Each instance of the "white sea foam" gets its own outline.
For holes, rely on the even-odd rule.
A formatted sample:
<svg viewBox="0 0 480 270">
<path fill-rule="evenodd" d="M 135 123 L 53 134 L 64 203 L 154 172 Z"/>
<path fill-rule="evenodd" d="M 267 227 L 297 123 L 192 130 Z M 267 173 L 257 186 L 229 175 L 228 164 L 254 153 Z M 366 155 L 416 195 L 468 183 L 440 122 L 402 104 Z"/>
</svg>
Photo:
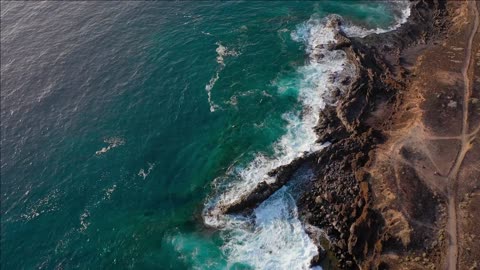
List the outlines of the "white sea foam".
<svg viewBox="0 0 480 270">
<path fill-rule="evenodd" d="M 125 143 L 124 139 L 117 137 L 111 137 L 113 138 L 108 138 L 103 141 L 106 143 L 108 143 L 108 146 L 104 147 L 101 149 L 95 152 L 96 155 L 100 155 L 105 153 L 112 149 L 122 145 Z"/>
<path fill-rule="evenodd" d="M 31 204 L 26 204 L 26 212 L 21 214 L 20 217 L 28 221 L 33 219 L 45 213 L 53 212 L 59 210 L 58 203 L 58 199 L 60 193 L 58 189 L 54 189 L 54 190 L 50 192 L 44 197 L 36 201 Z M 26 197 L 30 191 L 27 191 L 23 198 L 26 198 Z M 22 201 L 27 203 L 26 199 Z"/>
<path fill-rule="evenodd" d="M 148 176 L 155 166 L 155 163 L 149 163 L 148 161 L 147 165 L 148 163 L 148 168 L 146 169 L 140 169 L 137 175 L 141 177 L 145 180 Z"/>
<path fill-rule="evenodd" d="M 406 22 L 410 16 L 411 12 L 410 1 L 405 0 L 401 1 L 391 1 L 390 3 L 396 7 L 393 9 L 399 12 L 396 16 L 396 23 L 388 28 L 381 28 L 369 29 L 346 22 L 342 25 L 342 29 L 344 33 L 348 36 L 353 37 L 364 37 L 371 34 L 379 34 L 391 31 L 396 29 Z"/>
<path fill-rule="evenodd" d="M 225 56 L 236 56 L 240 55 L 234 50 L 233 49 L 231 50 L 221 44 L 222 43 L 217 42 L 216 45 L 218 46 L 216 50 L 217 54 L 217 59 L 216 57 L 217 63 L 218 63 L 223 66 L 225 66 L 224 59 Z"/>
<path fill-rule="evenodd" d="M 225 65 L 225 57 L 230 56 L 238 56 L 239 54 L 238 52 L 232 49 L 229 49 L 221 44 L 222 43 L 218 42 L 215 44 L 218 46 L 216 50 L 217 56 L 216 55 L 216 60 L 219 65 L 216 71 L 214 76 L 210 79 L 208 84 L 204 87 L 207 93 L 208 98 L 208 102 L 210 106 L 210 111 L 213 112 L 217 109 L 220 108 L 219 105 L 215 104 L 212 99 L 211 91 L 213 88 L 215 84 L 220 77 L 220 72 L 224 69 Z"/>
<path fill-rule="evenodd" d="M 211 78 L 209 82 L 205 87 L 205 89 L 207 93 L 208 102 L 210 106 L 210 111 L 213 112 L 218 108 L 220 107 L 212 101 L 211 92 L 211 91 L 216 82 L 219 78 L 219 75 L 220 71 L 217 71 L 214 76 L 214 77 Z"/>
<path fill-rule="evenodd" d="M 106 189 L 105 191 L 104 198 L 102 199 L 106 200 L 110 200 L 111 198 L 112 193 L 114 192 L 117 186 L 115 184 L 111 187 Z"/>
<path fill-rule="evenodd" d="M 317 248 L 309 238 L 305 232 L 301 223 L 298 218 L 298 214 L 295 202 L 285 186 L 260 205 L 254 212 L 255 217 L 252 225 L 249 221 L 240 221 L 234 229 L 228 232 L 228 238 L 231 239 L 223 248 L 228 257 L 228 269 L 236 264 L 245 264 L 257 269 L 308 269 L 312 258 L 318 254 Z"/>
<path fill-rule="evenodd" d="M 80 226 L 79 230 L 80 232 L 84 232 L 88 227 L 90 224 L 90 222 L 88 220 L 90 216 L 90 212 L 87 210 L 85 210 L 80 216 Z"/>
</svg>

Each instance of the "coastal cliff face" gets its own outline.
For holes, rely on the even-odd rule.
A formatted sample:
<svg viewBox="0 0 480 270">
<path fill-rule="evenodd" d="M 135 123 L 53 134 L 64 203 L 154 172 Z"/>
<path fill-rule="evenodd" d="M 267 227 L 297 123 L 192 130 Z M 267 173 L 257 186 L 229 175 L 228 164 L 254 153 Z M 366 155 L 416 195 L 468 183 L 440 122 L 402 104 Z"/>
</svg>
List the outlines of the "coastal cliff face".
<svg viewBox="0 0 480 270">
<path fill-rule="evenodd" d="M 330 141 L 331 145 L 315 156 L 315 177 L 310 191 L 304 194 L 299 203 L 301 214 L 312 238 L 328 249 L 311 263 L 318 264 L 325 257 L 330 259 L 327 267 L 345 269 L 476 269 L 480 256 L 478 242 L 479 230 L 473 225 L 480 221 L 473 213 L 479 208 L 480 161 L 479 135 L 479 52 L 478 15 L 476 2 L 425 1 L 413 2 L 409 20 L 395 31 L 363 38 L 347 38 L 341 31 L 337 33 L 337 45 L 330 48 L 344 50 L 357 71 L 357 78 L 349 83 L 348 92 L 336 97 L 337 105 L 328 107 L 322 111 L 317 130 L 319 141 Z M 323 228 L 323 232 L 311 228 Z"/>
</svg>

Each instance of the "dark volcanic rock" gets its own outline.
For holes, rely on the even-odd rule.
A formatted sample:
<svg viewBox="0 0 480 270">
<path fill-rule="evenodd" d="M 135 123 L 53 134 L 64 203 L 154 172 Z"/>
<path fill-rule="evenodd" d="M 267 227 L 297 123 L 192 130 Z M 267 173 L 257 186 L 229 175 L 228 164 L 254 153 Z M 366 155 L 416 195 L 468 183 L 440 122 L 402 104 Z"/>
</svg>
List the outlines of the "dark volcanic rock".
<svg viewBox="0 0 480 270">
<path fill-rule="evenodd" d="M 268 175 L 275 178 L 275 181 L 272 183 L 268 183 L 264 181 L 258 184 L 255 189 L 232 204 L 222 206 L 222 212 L 229 214 L 243 212 L 248 212 L 252 210 L 261 203 L 283 186 L 290 180 L 299 167 L 308 162 L 313 160 L 315 156 L 313 155 L 306 155 L 295 159 L 290 163 L 286 165 L 281 166 L 269 172 Z"/>
<path fill-rule="evenodd" d="M 346 37 L 343 33 L 339 32 L 337 32 L 335 36 L 336 42 L 328 44 L 328 50 L 337 50 L 342 49 L 351 45 L 352 44 L 350 39 Z"/>
</svg>

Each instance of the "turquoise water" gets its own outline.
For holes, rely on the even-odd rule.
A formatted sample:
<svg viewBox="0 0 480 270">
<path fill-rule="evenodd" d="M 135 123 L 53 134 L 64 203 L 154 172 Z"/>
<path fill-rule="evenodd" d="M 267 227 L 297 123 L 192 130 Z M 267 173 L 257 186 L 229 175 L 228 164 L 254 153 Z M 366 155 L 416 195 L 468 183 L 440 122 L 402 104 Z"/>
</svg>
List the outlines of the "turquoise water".
<svg viewBox="0 0 480 270">
<path fill-rule="evenodd" d="M 368 28 L 385 28 L 396 23 L 399 9 L 386 2 L 331 1 L 327 2 L 249 2 L 239 1 L 217 2 L 40 2 L 1 2 L 1 78 L 1 226 L 1 269 L 255 269 L 247 262 L 231 262 L 232 250 L 243 244 L 230 241 L 228 232 L 205 226 L 202 215 L 205 203 L 215 191 L 212 182 L 223 177 L 234 166 L 245 167 L 261 153 L 266 156 L 273 155 L 275 142 L 289 132 L 289 122 L 285 115 L 301 112 L 303 105 L 299 100 L 299 86 L 305 78 L 298 72 L 306 63 L 306 43 L 291 38 L 293 33 L 313 16 L 320 18 L 332 13 L 340 14 L 351 23 Z M 292 199 L 285 195 L 280 199 L 291 205 Z"/>
</svg>

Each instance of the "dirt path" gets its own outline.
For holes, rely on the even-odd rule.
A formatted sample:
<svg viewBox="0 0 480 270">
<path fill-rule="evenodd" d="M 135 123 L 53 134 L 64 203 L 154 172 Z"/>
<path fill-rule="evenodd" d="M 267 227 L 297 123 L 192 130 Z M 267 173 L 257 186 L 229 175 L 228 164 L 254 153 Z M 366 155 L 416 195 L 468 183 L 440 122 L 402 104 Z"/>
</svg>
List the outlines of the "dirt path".
<svg viewBox="0 0 480 270">
<path fill-rule="evenodd" d="M 464 85 L 463 104 L 462 108 L 463 112 L 462 131 L 460 137 L 461 143 L 461 147 L 453 165 L 449 172 L 447 179 L 448 179 L 448 211 L 447 232 L 449 235 L 449 244 L 447 252 L 447 269 L 452 270 L 457 269 L 458 259 L 458 236 L 457 229 L 458 225 L 457 214 L 457 207 L 458 175 L 463 161 L 467 153 L 471 148 L 473 139 L 474 137 L 468 134 L 469 124 L 468 116 L 469 114 L 469 103 L 472 92 L 474 76 L 473 69 L 473 60 L 472 50 L 473 42 L 479 26 L 479 14 L 476 1 L 469 1 L 469 7 L 474 14 L 475 18 L 474 24 L 467 45 L 465 58 L 462 70 Z"/>
<path fill-rule="evenodd" d="M 372 188 L 376 191 L 375 206 L 382 212 L 387 224 L 385 231 L 412 249 L 405 253 L 399 249 L 398 256 L 402 259 L 383 258 L 395 269 L 477 269 L 480 250 L 480 244 L 475 238 L 480 233 L 480 216 L 475 215 L 480 207 L 480 197 L 476 195 L 480 189 L 480 124 L 480 111 L 479 94 L 477 90 L 478 71 L 480 52 L 479 35 L 480 25 L 480 1 L 452 1 L 448 7 L 453 23 L 447 30 L 449 35 L 437 45 L 432 45 L 419 54 L 414 54 L 415 64 L 411 69 L 413 76 L 392 121 L 393 125 L 387 131 L 388 141 L 376 150 L 374 163 L 368 168 L 372 181 Z"/>
</svg>

